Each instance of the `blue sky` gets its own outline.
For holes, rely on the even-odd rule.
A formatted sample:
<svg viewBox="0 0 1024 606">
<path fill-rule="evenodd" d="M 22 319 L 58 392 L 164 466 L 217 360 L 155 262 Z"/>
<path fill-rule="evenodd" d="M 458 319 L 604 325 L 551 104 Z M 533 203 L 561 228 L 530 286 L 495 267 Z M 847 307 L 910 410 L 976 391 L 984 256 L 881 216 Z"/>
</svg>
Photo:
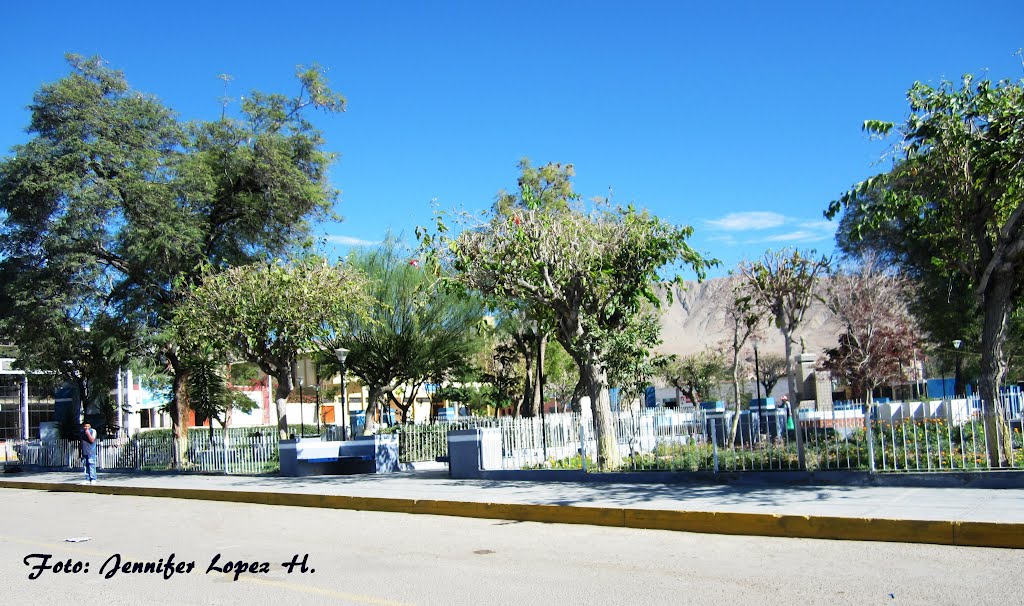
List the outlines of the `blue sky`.
<svg viewBox="0 0 1024 606">
<path fill-rule="evenodd" d="M 341 154 L 331 179 L 343 192 L 338 209 L 345 221 L 320 228 L 340 245 L 379 240 L 388 229 L 411 234 L 415 226 L 430 224 L 433 207 L 486 209 L 500 188 L 514 188 L 519 158 L 575 164 L 577 190 L 586 198 L 611 192 L 619 203 L 633 202 L 671 221 L 694 226 L 692 246 L 724 261 L 719 275 L 742 260 L 787 245 L 831 251 L 835 226 L 822 218 L 824 206 L 852 184 L 878 170 L 888 143 L 869 140 L 859 129 L 864 118 L 899 121 L 907 115 L 905 92 L 915 80 L 933 83 L 969 72 L 1019 80 L 1024 74 L 1017 50 L 1023 46 L 1024 3 L 1017 2 L 723 2 L 719 3 L 554 1 L 476 2 L 129 3 L 19 3 L 5 7 L 0 33 L 4 85 L 0 100 L 0 151 L 24 140 L 28 104 L 39 85 L 67 74 L 63 53 L 98 54 L 126 74 L 133 87 L 156 95 L 185 118 L 212 119 L 219 115 L 220 73 L 233 75 L 230 96 L 250 91 L 295 92 L 294 66 L 316 62 L 327 68 L 331 83 L 350 100 L 346 114 L 316 117 L 331 150 Z"/>
</svg>

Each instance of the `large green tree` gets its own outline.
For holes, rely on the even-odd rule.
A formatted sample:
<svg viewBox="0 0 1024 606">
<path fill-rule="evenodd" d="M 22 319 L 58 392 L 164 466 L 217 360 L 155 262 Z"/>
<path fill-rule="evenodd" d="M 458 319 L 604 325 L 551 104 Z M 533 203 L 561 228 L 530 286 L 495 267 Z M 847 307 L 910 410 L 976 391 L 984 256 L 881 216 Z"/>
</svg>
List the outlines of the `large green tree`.
<svg viewBox="0 0 1024 606">
<path fill-rule="evenodd" d="M 929 343 L 930 358 L 942 372 L 952 372 L 954 379 L 954 394 L 965 394 L 966 375 L 963 371 L 963 356 L 958 355 L 951 344 L 955 340 L 974 345 L 980 342 L 981 318 L 977 299 L 972 293 L 967 276 L 937 271 L 931 260 L 935 255 L 936 244 L 923 239 L 907 238 L 905 234 L 909 227 L 896 218 L 888 222 L 872 222 L 872 228 L 867 230 L 857 228 L 862 222 L 870 220 L 868 215 L 873 204 L 846 207 L 836 233 L 837 245 L 848 256 L 860 260 L 871 258 L 883 266 L 892 266 L 913 283 L 908 295 L 909 310 L 922 331 L 922 340 Z M 1020 338 L 1010 338 L 1007 342 L 1007 355 L 1021 351 Z M 1014 322 L 1011 326 L 1011 335 L 1021 335 Z M 865 192 L 865 196 L 876 197 L 882 192 Z M 972 356 L 967 361 L 976 363 L 980 358 Z"/>
<path fill-rule="evenodd" d="M 10 277 L 0 285 L 9 304 L 1 312 L 8 337 L 18 346 L 21 366 L 56 372 L 77 383 L 84 398 L 92 399 L 90 383 L 111 383 L 88 368 L 104 372 L 106 365 L 90 360 L 89 347 L 116 316 L 127 322 L 140 319 L 123 299 L 132 289 L 127 283 L 128 268 L 118 256 L 119 251 L 147 247 L 152 231 L 131 234 L 128 225 L 152 220 L 152 209 L 173 203 L 173 169 L 186 138 L 174 115 L 153 97 L 132 93 L 122 75 L 105 67 L 99 59 L 68 56 L 73 73 L 56 83 L 44 85 L 32 100 L 28 142 L 13 148 L 13 155 L 0 161 L 0 210 L 4 216 L 0 240 L 0 273 Z M 126 350 L 125 344 L 106 343 L 106 355 L 118 362 L 111 349 Z M 133 270 L 143 276 L 144 267 Z"/>
<path fill-rule="evenodd" d="M 502 212 L 485 213 L 482 221 L 462 225 L 463 231 L 451 236 L 442 221 L 437 234 L 424 239 L 459 282 L 496 300 L 524 303 L 553 328 L 555 336 L 579 367 L 582 384 L 591 400 L 597 434 L 599 463 L 602 467 L 617 466 L 619 459 L 610 410 L 608 368 L 613 341 L 640 321 L 645 305 L 660 305 L 655 286 L 664 267 L 682 262 L 702 276 L 709 262 L 686 243 L 693 230 L 688 227 L 671 225 L 646 212 L 630 207 L 601 206 L 588 209 L 569 204 L 564 208 L 545 204 L 529 186 L 523 190 L 524 207 Z"/>
<path fill-rule="evenodd" d="M 893 252 L 896 259 L 925 274 L 942 276 L 965 284 L 976 298 L 981 318 L 981 388 L 989 459 L 992 465 L 1007 465 L 1010 453 L 1010 437 L 998 391 L 1006 373 L 1005 346 L 1012 313 L 1020 301 L 1024 254 L 1024 82 L 977 80 L 968 75 L 957 85 L 946 81 L 935 87 L 916 82 L 908 93 L 911 114 L 897 130 L 897 154 L 891 169 L 862 182 L 831 204 L 825 215 L 832 217 L 847 209 L 854 209 L 858 220 L 847 224 L 850 242 L 880 226 L 897 226 L 907 242 L 926 242 L 927 259 L 898 246 Z M 895 124 L 874 120 L 865 122 L 865 129 L 880 136 L 892 133 Z"/>
<path fill-rule="evenodd" d="M 288 436 L 287 402 L 295 383 L 294 368 L 300 356 L 330 349 L 333 338 L 349 330 L 349 317 L 365 315 L 372 302 L 365 295 L 364 278 L 360 272 L 342 264 L 332 265 L 320 259 L 306 257 L 289 264 L 275 262 L 233 267 L 206 275 L 199 285 L 189 290 L 175 311 L 174 330 L 176 339 L 187 351 L 233 353 L 257 365 L 276 380 L 277 421 L 281 439 Z"/>
<path fill-rule="evenodd" d="M 376 302 L 367 314 L 350 313 L 346 331 L 337 334 L 333 346 L 350 350 L 345 363 L 347 371 L 359 376 L 369 391 L 364 432 L 368 435 L 374 433 L 376 412 L 386 396 L 407 412 L 423 384 L 430 381 L 439 383 L 468 372 L 471 359 L 481 345 L 481 324 L 484 308 L 480 299 L 460 290 L 446 288 L 433 272 L 427 270 L 397 238 L 390 236 L 379 246 L 351 253 L 348 264 L 367 275 L 363 295 Z M 325 358 L 322 363 L 330 367 L 337 364 L 336 360 Z M 397 396 L 400 386 L 404 399 Z"/>
<path fill-rule="evenodd" d="M 293 97 L 255 92 L 248 94 L 235 112 L 224 112 L 217 121 L 183 123 L 155 97 L 131 89 L 123 74 L 106 66 L 101 59 L 68 55 L 72 74 L 39 90 L 30 107 L 29 139 L 0 163 L 0 210 L 6 215 L 0 238 L 4 263 L 37 268 L 58 268 L 72 290 L 86 284 L 96 292 L 67 304 L 72 310 L 99 299 L 115 308 L 119 318 L 132 323 L 146 350 L 159 359 L 172 377 L 171 417 L 180 448 L 184 441 L 188 366 L 166 328 L 186 286 L 196 281 L 204 263 L 218 267 L 252 262 L 282 252 L 306 236 L 308 218 L 329 214 L 337 193 L 327 182 L 327 169 L 333 157 L 307 116 L 309 110 L 341 111 L 345 100 L 331 91 L 318 69 L 298 69 L 299 93 Z M 21 290 L 10 295 L 16 300 L 25 295 Z"/>
<path fill-rule="evenodd" d="M 710 396 L 711 390 L 725 380 L 728 374 L 726 357 L 721 351 L 713 350 L 705 350 L 700 352 L 684 356 L 674 356 L 667 361 L 662 368 L 661 375 L 669 385 L 676 389 L 678 395 L 685 396 L 695 407 Z M 683 403 L 677 401 L 677 406 Z"/>
<path fill-rule="evenodd" d="M 232 409 L 244 414 L 250 412 L 257 407 L 256 403 L 242 392 L 230 389 L 226 377 L 226 366 L 208 352 L 197 351 L 188 359 L 190 371 L 187 384 L 190 407 L 197 415 L 197 420 L 204 419 L 209 421 L 209 438 L 212 443 L 215 421 L 219 422 L 225 431 Z"/>
<path fill-rule="evenodd" d="M 499 327 L 510 336 L 523 360 L 523 395 L 521 405 L 516 407 L 516 413 L 529 417 L 539 414 L 543 405 L 546 361 L 553 328 L 550 316 L 545 309 L 528 300 L 492 298 L 490 304 L 499 310 Z M 520 173 L 516 190 L 500 190 L 492 207 L 493 217 L 505 217 L 514 222 L 518 214 L 531 209 L 543 209 L 553 213 L 565 212 L 580 198 L 573 188 L 572 179 L 576 173 L 573 164 L 550 163 L 535 168 L 528 158 L 523 158 L 517 163 Z"/>
<path fill-rule="evenodd" d="M 14 348 L 15 362 L 21 368 L 34 371 L 45 370 L 49 373 L 36 378 L 52 378 L 75 386 L 86 408 L 92 404 L 105 412 L 108 418 L 114 419 L 110 391 L 114 388 L 118 369 L 129 364 L 131 355 L 139 353 L 139 344 L 130 324 L 117 317 L 117 310 L 94 296 L 96 289 L 87 284 L 68 282 L 62 272 L 48 266 L 27 266 L 24 259 L 13 259 L 0 263 L 0 339 L 18 346 Z"/>
</svg>

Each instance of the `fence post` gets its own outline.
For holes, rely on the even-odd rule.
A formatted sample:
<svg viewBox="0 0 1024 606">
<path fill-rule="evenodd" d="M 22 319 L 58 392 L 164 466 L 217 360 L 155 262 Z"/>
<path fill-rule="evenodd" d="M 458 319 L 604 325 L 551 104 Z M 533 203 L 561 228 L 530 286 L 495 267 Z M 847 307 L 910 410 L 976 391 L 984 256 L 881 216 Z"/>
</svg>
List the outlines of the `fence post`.
<svg viewBox="0 0 1024 606">
<path fill-rule="evenodd" d="M 719 473 L 719 460 L 717 440 L 717 419 L 713 417 L 711 419 L 711 428 L 713 447 L 713 457 L 714 473 Z"/>
<path fill-rule="evenodd" d="M 871 410 L 872 406 L 871 402 L 866 403 L 864 408 L 865 412 L 865 421 L 868 443 L 869 465 L 869 472 L 873 473 L 876 471 L 874 455 L 873 440 L 873 435 L 871 419 Z"/>
<path fill-rule="evenodd" d="M 585 427 L 581 416 L 579 427 L 580 450 L 582 470 L 585 474 L 587 470 L 587 462 L 588 456 L 585 439 Z"/>
</svg>

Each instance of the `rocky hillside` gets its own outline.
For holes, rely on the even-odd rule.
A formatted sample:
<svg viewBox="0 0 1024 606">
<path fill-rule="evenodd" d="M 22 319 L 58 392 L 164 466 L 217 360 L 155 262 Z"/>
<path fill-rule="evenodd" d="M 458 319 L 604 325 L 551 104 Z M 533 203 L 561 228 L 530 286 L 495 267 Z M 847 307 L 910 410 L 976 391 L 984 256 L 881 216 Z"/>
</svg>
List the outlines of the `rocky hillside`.
<svg viewBox="0 0 1024 606">
<path fill-rule="evenodd" d="M 674 287 L 673 301 L 662 308 L 662 344 L 658 349 L 663 353 L 689 355 L 720 344 L 726 341 L 731 343 L 731 337 L 725 315 L 726 304 L 732 296 L 733 284 L 737 278 L 728 277 L 712 279 L 701 283 L 687 282 L 683 290 Z M 804 337 L 808 353 L 820 354 L 826 348 L 835 346 L 841 327 L 831 313 L 821 303 L 816 301 L 806 315 L 804 324 L 797 335 Z M 763 353 L 784 354 L 784 345 L 781 333 L 771 324 L 764 331 L 764 338 L 758 350 Z"/>
</svg>

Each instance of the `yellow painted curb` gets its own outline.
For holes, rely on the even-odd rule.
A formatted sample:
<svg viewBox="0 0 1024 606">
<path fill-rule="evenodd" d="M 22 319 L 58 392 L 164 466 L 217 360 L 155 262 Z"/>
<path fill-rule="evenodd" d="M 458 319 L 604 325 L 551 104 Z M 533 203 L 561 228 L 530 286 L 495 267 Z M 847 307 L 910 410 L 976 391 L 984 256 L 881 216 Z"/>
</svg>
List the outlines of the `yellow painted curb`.
<svg viewBox="0 0 1024 606">
<path fill-rule="evenodd" d="M 724 512 L 710 512 L 471 502 L 295 493 L 282 493 L 182 488 L 162 488 L 13 481 L 0 480 L 0 488 L 188 499 L 268 505 L 309 507 L 526 521 L 548 523 L 564 523 L 733 535 L 919 543 L 1024 549 L 1024 524 L 1004 523 L 881 519 Z"/>
<path fill-rule="evenodd" d="M 726 512 L 702 512 L 663 510 L 625 510 L 625 527 L 644 528 L 704 533 L 845 540 L 860 540 L 944 544 L 949 545 L 954 544 L 953 523 L 944 521 L 899 520 L 866 518 L 855 518 Z"/>
<path fill-rule="evenodd" d="M 551 523 L 580 524 L 619 527 L 623 526 L 623 510 L 615 508 L 579 507 L 550 505 L 491 503 L 429 500 L 418 500 L 413 513 L 492 519 L 497 519 Z"/>
<path fill-rule="evenodd" d="M 968 546 L 1015 548 L 1019 549 L 1024 548 L 1024 525 L 1014 524 L 979 522 L 956 522 L 954 526 L 954 544 Z"/>
</svg>

